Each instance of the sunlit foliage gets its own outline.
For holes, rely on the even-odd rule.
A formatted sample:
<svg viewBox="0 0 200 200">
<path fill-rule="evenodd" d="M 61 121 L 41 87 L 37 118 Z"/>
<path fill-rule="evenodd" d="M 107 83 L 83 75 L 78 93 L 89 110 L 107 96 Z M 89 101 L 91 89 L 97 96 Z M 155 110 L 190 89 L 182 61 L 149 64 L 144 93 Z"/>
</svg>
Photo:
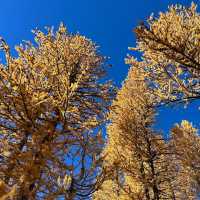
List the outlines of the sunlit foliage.
<svg viewBox="0 0 200 200">
<path fill-rule="evenodd" d="M 133 199 L 138 200 L 153 199 L 157 200 L 162 199 L 171 199 L 174 195 L 174 189 L 172 185 L 175 177 L 175 171 L 169 166 L 169 157 L 174 156 L 171 150 L 165 142 L 161 135 L 152 129 L 154 121 L 155 110 L 153 106 L 156 98 L 149 92 L 144 80 L 144 74 L 133 67 L 130 70 L 128 77 L 113 104 L 113 108 L 109 116 L 111 123 L 108 128 L 108 143 L 104 153 L 106 155 L 104 162 L 104 166 L 113 169 L 113 175 L 112 179 L 113 186 L 111 187 L 107 186 L 112 182 L 105 182 L 103 185 L 101 190 L 95 193 L 96 199 L 102 199 L 98 196 L 103 196 L 107 194 L 107 198 L 115 199 L 112 193 L 116 195 L 117 188 L 119 192 L 118 199 Z M 114 186 L 118 184 L 118 188 Z"/>
<path fill-rule="evenodd" d="M 154 130 L 155 118 L 155 114 L 158 108 L 167 104 L 185 103 L 189 104 L 191 100 L 199 99 L 200 90 L 199 86 L 200 81 L 199 77 L 200 73 L 200 16 L 196 9 L 196 5 L 192 3 L 191 7 L 187 8 L 180 5 L 171 6 L 168 11 L 164 13 L 160 13 L 158 17 L 151 15 L 147 22 L 141 23 L 135 30 L 137 41 L 137 47 L 130 50 L 140 51 L 142 55 L 141 59 L 137 59 L 133 56 L 128 56 L 126 63 L 131 65 L 128 76 L 122 87 L 119 91 L 116 99 L 114 102 L 109 116 L 110 124 L 107 129 L 108 137 L 107 145 L 104 151 L 105 157 L 104 166 L 112 170 L 113 176 L 107 181 L 100 188 L 94 195 L 94 199 L 98 200 L 102 199 L 137 200 L 193 200 L 198 199 L 200 184 L 199 178 L 200 166 L 200 137 L 197 130 L 189 122 L 184 119 L 180 125 L 177 124 L 171 131 L 170 137 L 165 139 L 162 134 Z"/>
<path fill-rule="evenodd" d="M 104 57 L 99 54 L 95 45 L 85 37 L 78 34 L 73 35 L 68 33 L 64 25 L 62 23 L 55 33 L 51 28 L 45 33 L 38 30 L 34 31 L 35 37 L 35 45 L 29 42 L 16 47 L 18 56 L 12 57 L 10 53 L 9 47 L 3 39 L 1 39 L 1 48 L 5 53 L 6 63 L 0 65 L 0 199 L 54 199 L 59 198 L 72 199 L 80 197 L 82 199 L 92 193 L 98 183 L 99 166 L 101 165 L 100 155 L 103 145 L 102 133 L 96 129 L 106 121 L 106 114 L 113 94 L 113 90 L 111 84 L 100 81 L 105 75 Z"/>
<path fill-rule="evenodd" d="M 179 189 L 177 190 L 184 190 L 184 193 L 182 193 L 182 198 L 185 197 L 185 199 L 196 199 L 196 195 L 200 190 L 200 137 L 197 131 L 197 129 L 192 126 L 188 121 L 184 120 L 183 120 L 181 124 L 182 125 L 176 125 L 171 131 L 172 138 L 171 141 L 171 146 L 176 156 L 176 166 L 178 170 L 177 183 L 176 183 Z"/>
<path fill-rule="evenodd" d="M 110 82 L 103 82 L 102 77 L 105 81 L 105 58 L 100 55 L 94 43 L 86 38 L 78 34 L 70 35 L 62 23 L 56 32 L 48 28 L 46 34 L 38 30 L 34 31 L 35 37 L 35 44 L 27 42 L 16 48 L 18 55 L 15 57 L 11 56 L 10 49 L 5 41 L 1 38 L 1 48 L 5 53 L 5 63 L 0 64 L 0 200 L 7 200 L 38 200 L 65 199 L 69 200 L 93 198 L 95 200 L 195 200 L 200 192 L 200 136 L 197 129 L 192 126 L 188 121 L 184 120 L 180 123 L 173 126 L 167 139 L 166 134 L 155 129 L 156 114 L 161 106 L 180 103 L 189 105 L 190 101 L 200 99 L 200 15 L 197 11 L 197 6 L 193 2 L 189 8 L 180 5 L 170 6 L 167 12 L 163 12 L 156 16 L 151 15 L 146 22 L 141 23 L 135 30 L 137 41 L 136 48 L 129 49 L 140 52 L 141 58 L 137 59 L 129 54 L 125 62 L 131 66 L 128 75 L 111 106 L 110 106 L 115 90 Z M 109 122 L 107 126 L 107 140 L 105 145 L 105 137 L 100 129 L 105 126 L 105 122 Z"/>
<path fill-rule="evenodd" d="M 190 8 L 179 5 L 171 6 L 168 11 L 164 13 L 160 13 L 158 18 L 152 15 L 145 23 L 143 23 L 135 29 L 137 40 L 137 47 L 132 49 L 142 51 L 143 57 L 139 63 L 135 58 L 131 57 L 126 61 L 140 68 L 143 68 L 146 72 L 146 77 L 149 82 L 149 85 L 153 88 L 155 93 L 163 102 L 167 101 L 184 101 L 199 98 L 200 90 L 199 85 L 200 63 L 200 16 L 198 12 L 196 12 L 196 5 L 192 4 Z"/>
</svg>

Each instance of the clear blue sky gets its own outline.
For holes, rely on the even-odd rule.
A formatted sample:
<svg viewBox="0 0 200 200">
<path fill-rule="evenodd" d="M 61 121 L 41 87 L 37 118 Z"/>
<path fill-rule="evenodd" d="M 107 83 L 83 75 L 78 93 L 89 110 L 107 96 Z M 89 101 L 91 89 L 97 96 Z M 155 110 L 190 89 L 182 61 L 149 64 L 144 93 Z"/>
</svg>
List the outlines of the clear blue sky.
<svg viewBox="0 0 200 200">
<path fill-rule="evenodd" d="M 168 5 L 179 3 L 186 5 L 190 5 L 192 1 L 186 0 L 121 0 L 3 0 L 0 5 L 0 35 L 13 47 L 18 44 L 23 40 L 32 40 L 33 36 L 31 32 L 35 27 L 42 28 L 46 26 L 53 26 L 57 28 L 60 22 L 64 22 L 70 32 L 79 32 L 94 41 L 100 46 L 100 50 L 103 55 L 111 57 L 109 62 L 114 66 L 109 71 L 109 77 L 119 86 L 126 76 L 129 67 L 124 64 L 124 59 L 127 53 L 129 53 L 127 46 L 135 46 L 135 38 L 132 29 L 140 22 L 146 19 L 153 11 L 156 15 L 160 11 L 166 10 Z M 162 109 L 159 116 L 158 125 L 166 130 L 176 122 L 180 122 L 181 119 L 188 119 L 194 121 L 197 126 L 199 126 L 197 118 L 198 113 L 198 109 L 194 109 L 199 105 L 196 103 L 185 110 L 179 108 L 173 109 Z"/>
</svg>

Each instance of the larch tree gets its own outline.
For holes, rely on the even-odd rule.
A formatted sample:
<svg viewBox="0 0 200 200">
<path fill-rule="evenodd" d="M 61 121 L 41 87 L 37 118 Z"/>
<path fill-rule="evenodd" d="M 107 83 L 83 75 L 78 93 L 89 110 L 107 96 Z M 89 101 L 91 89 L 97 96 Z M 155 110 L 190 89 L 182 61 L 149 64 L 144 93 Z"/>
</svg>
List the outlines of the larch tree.
<svg viewBox="0 0 200 200">
<path fill-rule="evenodd" d="M 164 105 L 168 103 L 175 105 L 179 103 L 189 104 L 193 100 L 199 100 L 200 96 L 200 26 L 200 15 L 197 11 L 197 7 L 193 2 L 190 7 L 185 7 L 181 5 L 170 6 L 168 11 L 164 13 L 160 13 L 158 17 L 151 16 L 147 21 L 138 26 L 135 30 L 137 40 L 137 44 L 136 48 L 131 48 L 132 50 L 136 50 L 142 52 L 142 59 L 139 61 L 130 55 L 127 61 L 139 69 L 143 69 L 148 87 L 157 97 L 157 105 Z M 172 139 L 176 148 L 174 148 L 179 154 L 186 144 L 188 148 L 187 152 L 180 158 L 186 161 L 181 163 L 184 164 L 184 168 L 189 167 L 194 169 L 197 178 L 196 182 L 200 187 L 197 173 L 198 174 L 200 162 L 199 157 L 199 135 L 193 131 L 190 138 L 185 125 L 184 125 L 177 134 L 172 135 Z M 193 157 L 195 161 L 195 165 L 191 163 Z M 186 143 L 186 136 L 188 141 Z M 190 166 L 186 165 L 190 163 Z M 192 144 L 194 145 L 189 148 Z"/>
<path fill-rule="evenodd" d="M 109 118 L 111 123 L 108 127 L 108 142 L 104 153 L 105 155 L 104 166 L 113 169 L 113 176 L 109 181 L 105 181 L 101 188 L 94 195 L 95 199 L 120 199 L 133 200 L 137 199 L 156 200 L 162 200 L 166 199 L 173 200 L 194 200 L 198 198 L 199 187 L 200 155 L 199 136 L 196 129 L 191 126 L 187 121 L 183 121 L 180 125 L 176 125 L 171 131 L 171 138 L 167 141 L 151 127 L 154 125 L 154 114 L 157 108 L 165 104 L 187 103 L 200 97 L 200 14 L 196 11 L 196 6 L 193 2 L 191 7 L 187 8 L 180 5 L 170 6 L 168 11 L 164 13 L 160 13 L 158 18 L 151 15 L 147 21 L 140 24 L 135 30 L 137 41 L 137 47 L 129 49 L 141 52 L 143 57 L 139 60 L 129 55 L 125 63 L 132 65 L 127 79 L 118 93 L 117 98 L 114 102 Z"/>
<path fill-rule="evenodd" d="M 47 34 L 38 30 L 34 31 L 35 37 L 35 44 L 26 41 L 24 45 L 16 47 L 18 56 L 12 58 L 9 47 L 3 39 L 1 39 L 1 48 L 5 53 L 5 63 L 0 64 L 0 199 L 5 200 L 9 199 L 16 200 L 46 199 L 51 200 L 60 198 L 69 200 L 74 199 L 83 199 L 89 196 L 95 189 L 99 183 L 97 176 L 101 173 L 100 168 L 102 160 L 99 156 L 104 145 L 101 133 L 99 129 L 106 120 L 106 113 L 109 107 L 114 91 L 110 82 L 104 82 L 100 79 L 105 77 L 105 58 L 100 55 L 95 44 L 85 37 L 78 34 L 69 34 L 62 23 L 56 33 L 51 29 L 47 29 Z"/>
<path fill-rule="evenodd" d="M 153 130 L 152 126 L 154 122 L 154 117 L 155 113 L 154 104 L 156 102 L 156 98 L 149 90 L 145 82 L 144 76 L 142 71 L 132 67 L 129 72 L 129 75 L 122 88 L 118 93 L 116 100 L 113 103 L 111 112 L 109 118 L 111 122 L 107 129 L 108 137 L 108 143 L 104 151 L 105 156 L 104 165 L 105 168 L 112 168 L 113 172 L 113 177 L 109 181 L 105 181 L 100 190 L 95 193 L 94 196 L 97 200 L 101 199 L 138 200 L 147 200 L 174 199 L 174 189 L 172 183 L 176 175 L 174 170 L 169 166 L 169 157 L 173 155 L 164 140 L 160 134 Z"/>
<path fill-rule="evenodd" d="M 149 85 L 154 91 L 154 92 L 162 102 L 169 102 L 178 101 L 182 102 L 200 98 L 200 81 L 199 77 L 200 71 L 200 16 L 196 9 L 196 5 L 192 3 L 191 7 L 188 8 L 180 5 L 170 6 L 168 11 L 164 13 L 161 12 L 157 18 L 151 15 L 147 21 L 142 23 L 135 30 L 137 40 L 137 44 L 136 48 L 130 48 L 130 49 L 142 52 L 142 57 L 141 61 L 137 61 L 133 56 L 129 58 L 134 66 L 145 69 L 146 75 Z"/>
<path fill-rule="evenodd" d="M 177 196 L 178 194 L 180 199 L 197 199 L 197 196 L 200 191 L 200 137 L 198 133 L 198 130 L 191 125 L 188 121 L 185 120 L 184 119 L 180 125 L 177 124 L 171 131 L 171 135 L 170 148 L 172 148 L 173 152 L 175 152 L 176 162 L 174 166 L 178 169 L 178 174 L 176 179 L 177 191 Z M 180 193 L 180 190 L 184 192 Z"/>
</svg>

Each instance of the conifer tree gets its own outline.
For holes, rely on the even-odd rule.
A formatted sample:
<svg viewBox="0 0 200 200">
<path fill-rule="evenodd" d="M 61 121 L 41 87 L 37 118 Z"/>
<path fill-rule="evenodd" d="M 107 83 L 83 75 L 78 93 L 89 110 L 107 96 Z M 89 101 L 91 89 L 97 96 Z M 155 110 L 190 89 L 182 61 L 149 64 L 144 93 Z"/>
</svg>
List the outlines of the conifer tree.
<svg viewBox="0 0 200 200">
<path fill-rule="evenodd" d="M 51 28 L 45 33 L 38 30 L 34 31 L 36 45 L 27 42 L 23 45 L 16 47 L 18 54 L 17 58 L 11 56 L 9 47 L 3 39 L 1 39 L 1 48 L 5 53 L 6 63 L 0 65 L 0 199 L 24 200 L 39 199 L 55 199 L 59 198 L 70 199 L 78 198 L 83 199 L 92 193 L 98 183 L 99 168 L 101 164 L 100 154 L 103 146 L 102 134 L 97 129 L 106 121 L 106 114 L 113 94 L 113 90 L 110 82 L 104 83 L 99 80 L 105 76 L 105 59 L 99 53 L 95 45 L 88 39 L 78 34 L 69 34 L 62 23 L 55 33 Z"/>
<path fill-rule="evenodd" d="M 200 163 L 199 159 L 200 155 L 199 136 L 196 129 L 191 126 L 187 121 L 183 121 L 180 125 L 176 125 L 171 132 L 171 138 L 167 141 L 151 127 L 154 125 L 154 113 L 159 106 L 169 103 L 176 105 L 177 102 L 185 103 L 200 97 L 199 83 L 200 67 L 200 45 L 199 40 L 200 28 L 199 24 L 200 20 L 200 16 L 196 9 L 196 5 L 192 3 L 191 7 L 187 8 L 180 5 L 171 6 L 168 11 L 164 13 L 160 13 L 158 17 L 151 16 L 146 22 L 140 24 L 135 30 L 137 38 L 137 47 L 129 49 L 142 52 L 142 56 L 139 61 L 132 56 L 128 56 L 126 63 L 132 65 L 127 79 L 118 93 L 117 98 L 114 102 L 110 117 L 111 123 L 108 128 L 108 143 L 104 153 L 107 156 L 104 162 L 104 166 L 113 169 L 113 176 L 109 181 L 105 182 L 102 188 L 94 194 L 95 198 L 99 200 L 105 193 L 108 199 L 131 199 L 162 200 L 166 199 L 173 200 L 194 200 L 198 198 L 199 186 L 199 170 Z"/>
<path fill-rule="evenodd" d="M 176 177 L 177 193 L 183 195 L 178 198 L 193 199 L 197 199 L 197 196 L 200 190 L 200 137 L 198 133 L 198 130 L 191 125 L 188 121 L 185 120 L 184 119 L 180 125 L 177 124 L 171 131 L 171 138 L 170 145 L 173 150 L 175 157 L 176 162 L 174 168 L 175 166 L 178 170 L 177 179 Z M 180 190 L 184 192 L 180 193 Z"/>
<path fill-rule="evenodd" d="M 174 193 L 174 188 L 172 187 L 172 183 L 175 177 L 175 173 L 169 165 L 169 157 L 173 155 L 161 135 L 153 130 L 152 126 L 154 122 L 155 109 L 154 108 L 155 99 L 154 95 L 150 93 L 146 85 L 143 72 L 133 67 L 130 70 L 128 77 L 122 88 L 118 93 L 116 100 L 113 103 L 113 108 L 110 114 L 109 119 L 112 121 L 107 130 L 108 136 L 108 143 L 106 148 L 104 151 L 105 156 L 104 166 L 113 169 L 113 176 L 111 180 L 104 183 L 102 189 L 102 190 L 95 192 L 95 199 L 101 199 L 100 197 L 107 194 L 107 198 L 124 200 L 123 199 L 159 200 L 164 199 L 173 199 Z M 115 194 L 118 189 L 119 195 Z"/>
<path fill-rule="evenodd" d="M 200 81 L 199 77 L 200 73 L 200 28 L 199 24 L 200 20 L 200 15 L 197 11 L 197 6 L 193 2 L 190 7 L 186 7 L 179 5 L 170 6 L 168 11 L 164 13 L 161 12 L 158 17 L 151 16 L 147 21 L 138 26 L 135 30 L 137 41 L 137 47 L 131 49 L 143 52 L 142 53 L 142 58 L 139 62 L 133 57 L 129 56 L 126 63 L 132 63 L 135 67 L 144 71 L 145 79 L 149 89 L 157 98 L 157 105 L 162 105 L 168 103 L 175 105 L 178 103 L 185 103 L 187 106 L 193 100 L 199 100 L 200 95 Z M 177 154 L 177 162 L 181 161 L 183 169 L 188 168 L 193 170 L 193 175 L 189 174 L 186 177 L 195 177 L 195 185 L 192 190 L 198 190 L 199 186 L 199 167 L 200 163 L 199 158 L 199 136 L 195 130 L 188 123 L 183 121 L 182 126 L 176 126 L 172 131 L 172 142 L 174 145 L 174 153 Z"/>
<path fill-rule="evenodd" d="M 200 95 L 199 81 L 200 67 L 200 27 L 199 29 L 200 16 L 196 9 L 197 7 L 193 2 L 190 8 L 188 8 L 181 5 L 170 6 L 168 12 L 160 12 L 158 17 L 151 16 L 147 21 L 138 26 L 135 30 L 137 40 L 137 44 L 136 48 L 131 48 L 129 49 L 140 51 L 142 52 L 142 61 L 137 61 L 133 56 L 128 59 L 135 66 L 145 69 L 146 75 L 149 85 L 154 91 L 154 92 L 163 103 L 176 101 L 177 102 L 189 101 L 195 99 L 199 99 Z"/>
</svg>

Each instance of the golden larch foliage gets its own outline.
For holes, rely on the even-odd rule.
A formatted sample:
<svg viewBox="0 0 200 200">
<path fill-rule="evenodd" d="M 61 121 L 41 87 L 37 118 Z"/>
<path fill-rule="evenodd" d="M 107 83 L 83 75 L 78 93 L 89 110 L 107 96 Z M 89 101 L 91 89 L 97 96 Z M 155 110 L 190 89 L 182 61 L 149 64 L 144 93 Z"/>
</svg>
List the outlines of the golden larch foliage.
<svg viewBox="0 0 200 200">
<path fill-rule="evenodd" d="M 56 33 L 51 29 L 47 29 L 47 33 L 44 33 L 39 30 L 34 31 L 36 45 L 29 42 L 16 47 L 18 57 L 12 57 L 8 46 L 5 41 L 1 38 L 1 48 L 5 51 L 6 59 L 6 63 L 0 65 L 0 182 L 0 198 L 4 198 L 4 195 L 12 195 L 11 199 L 29 199 L 55 199 L 59 197 L 71 199 L 77 196 L 87 197 L 94 189 L 97 181 L 98 168 L 101 164 L 99 156 L 103 146 L 103 142 L 101 134 L 97 134 L 97 128 L 106 121 L 106 113 L 109 107 L 113 94 L 113 89 L 110 82 L 104 82 L 99 79 L 105 77 L 105 58 L 101 56 L 93 42 L 79 34 L 69 34 L 62 23 Z M 6 190 L 10 194 L 4 194 Z"/>
</svg>

